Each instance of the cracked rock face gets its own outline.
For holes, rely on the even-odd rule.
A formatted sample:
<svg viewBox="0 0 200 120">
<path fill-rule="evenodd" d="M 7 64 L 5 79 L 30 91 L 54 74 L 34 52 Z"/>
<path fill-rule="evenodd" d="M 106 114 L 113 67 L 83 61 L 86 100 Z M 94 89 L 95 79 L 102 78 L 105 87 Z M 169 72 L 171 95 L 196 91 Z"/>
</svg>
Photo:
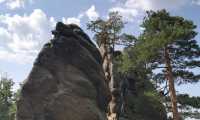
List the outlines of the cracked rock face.
<svg viewBox="0 0 200 120">
<path fill-rule="evenodd" d="M 58 22 L 55 30 L 53 31 L 54 37 L 49 43 L 45 44 L 43 48 L 39 54 L 29 75 L 26 81 L 22 87 L 21 95 L 19 100 L 17 104 L 17 120 L 105 120 L 106 116 L 105 114 L 107 105 L 110 99 L 110 95 L 108 87 L 105 82 L 105 77 L 102 68 L 102 61 L 101 56 L 98 50 L 85 33 L 77 26 L 72 24 L 68 25 L 64 25 L 62 22 Z"/>
</svg>

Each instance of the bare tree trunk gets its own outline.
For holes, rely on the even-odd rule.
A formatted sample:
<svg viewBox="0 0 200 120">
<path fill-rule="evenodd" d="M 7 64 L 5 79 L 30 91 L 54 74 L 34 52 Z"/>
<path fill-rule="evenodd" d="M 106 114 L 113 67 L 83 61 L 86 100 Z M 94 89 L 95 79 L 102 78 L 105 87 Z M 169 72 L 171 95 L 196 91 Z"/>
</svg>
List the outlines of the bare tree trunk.
<svg viewBox="0 0 200 120">
<path fill-rule="evenodd" d="M 106 44 L 102 43 L 99 47 L 101 55 L 103 59 L 103 68 L 107 82 L 106 80 L 106 83 L 109 84 L 111 78 L 110 67 L 111 67 L 110 64 L 110 59 L 108 53 L 108 46 L 107 48 Z"/>
<path fill-rule="evenodd" d="M 173 120 L 180 120 L 180 117 L 178 111 L 177 104 L 177 100 L 176 91 L 175 89 L 173 76 L 172 71 L 171 60 L 169 55 L 169 51 L 167 47 L 165 47 L 164 54 L 165 59 L 166 71 L 166 80 L 167 78 L 169 85 L 168 83 L 170 96 L 172 108 L 173 118 Z"/>
<path fill-rule="evenodd" d="M 119 115 L 118 112 L 119 104 L 118 102 L 120 98 L 117 96 L 121 93 L 117 93 L 119 92 L 118 89 L 115 88 L 116 86 L 113 69 L 113 52 L 111 48 L 112 47 L 107 44 L 102 43 L 99 47 L 100 47 L 100 52 L 102 56 L 103 60 L 103 67 L 107 82 L 106 80 L 106 82 L 109 86 L 111 93 L 112 98 L 110 102 L 109 102 L 107 118 L 109 119 L 107 120 L 118 120 Z"/>
</svg>

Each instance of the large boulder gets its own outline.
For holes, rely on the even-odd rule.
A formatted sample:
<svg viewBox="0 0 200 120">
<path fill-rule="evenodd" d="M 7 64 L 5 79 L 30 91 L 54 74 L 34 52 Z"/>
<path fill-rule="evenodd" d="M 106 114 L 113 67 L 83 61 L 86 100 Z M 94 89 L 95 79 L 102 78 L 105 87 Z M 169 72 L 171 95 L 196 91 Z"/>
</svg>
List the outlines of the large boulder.
<svg viewBox="0 0 200 120">
<path fill-rule="evenodd" d="M 54 37 L 49 43 L 45 44 L 43 48 L 39 54 L 29 75 L 22 88 L 20 98 L 17 104 L 17 120 L 106 120 L 106 111 L 107 105 L 110 99 L 110 95 L 108 87 L 105 82 L 105 77 L 102 68 L 102 61 L 101 56 L 98 50 L 86 34 L 77 26 L 72 24 L 68 25 L 62 24 L 64 23 L 58 22 L 55 30 L 53 31 Z"/>
</svg>

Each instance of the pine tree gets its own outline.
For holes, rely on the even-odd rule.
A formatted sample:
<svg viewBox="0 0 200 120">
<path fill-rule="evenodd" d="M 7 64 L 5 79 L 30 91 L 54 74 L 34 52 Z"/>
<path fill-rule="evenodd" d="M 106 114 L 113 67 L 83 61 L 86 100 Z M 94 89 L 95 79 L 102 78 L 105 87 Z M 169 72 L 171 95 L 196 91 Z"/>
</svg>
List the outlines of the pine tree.
<svg viewBox="0 0 200 120">
<path fill-rule="evenodd" d="M 195 31 L 196 25 L 194 25 L 192 21 L 190 21 L 178 16 L 170 16 L 170 14 L 164 10 L 155 12 L 151 11 L 147 11 L 147 16 L 145 17 L 143 22 L 141 26 L 144 28 L 143 34 L 140 35 L 136 44 L 132 49 L 135 56 L 135 60 L 129 62 L 128 66 L 139 64 L 143 63 L 148 65 L 152 70 L 157 68 L 157 72 L 154 78 L 155 78 L 161 81 L 167 81 L 168 83 L 169 90 L 172 107 L 173 117 L 174 120 L 181 120 L 178 112 L 175 86 L 175 82 L 179 84 L 196 82 L 200 79 L 200 75 L 194 73 L 191 69 L 195 68 L 200 66 L 199 55 L 200 57 L 200 48 L 194 38 L 197 34 Z"/>
<path fill-rule="evenodd" d="M 115 50 L 116 45 L 131 45 L 132 41 L 133 41 L 131 36 L 126 34 L 122 34 L 121 31 L 124 26 L 124 22 L 122 20 L 122 16 L 117 12 L 112 12 L 110 13 L 109 14 L 109 18 L 106 20 L 99 19 L 94 21 L 91 21 L 88 25 L 88 29 L 89 29 L 95 33 L 94 39 L 95 39 L 97 43 L 101 54 L 103 59 L 103 67 L 106 78 L 107 81 L 106 81 L 110 88 L 112 99 L 110 103 L 109 108 L 108 119 L 117 120 L 118 120 L 119 116 L 120 106 L 119 99 L 121 99 L 120 96 L 119 79 L 115 68 L 115 61 L 114 57 L 116 54 Z"/>
</svg>

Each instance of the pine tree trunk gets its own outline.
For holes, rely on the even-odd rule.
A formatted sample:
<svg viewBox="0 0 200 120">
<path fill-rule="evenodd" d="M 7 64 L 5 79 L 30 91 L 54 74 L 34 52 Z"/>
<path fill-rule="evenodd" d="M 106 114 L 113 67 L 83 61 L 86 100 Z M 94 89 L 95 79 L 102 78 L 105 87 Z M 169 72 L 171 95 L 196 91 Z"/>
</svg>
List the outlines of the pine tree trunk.
<svg viewBox="0 0 200 120">
<path fill-rule="evenodd" d="M 175 91 L 174 81 L 173 77 L 172 70 L 171 62 L 169 54 L 169 50 L 166 46 L 164 52 L 165 61 L 166 69 L 166 80 L 167 78 L 169 85 L 168 83 L 170 96 L 172 108 L 173 118 L 173 120 L 180 120 L 180 117 L 178 111 L 177 104 L 176 89 Z"/>
<path fill-rule="evenodd" d="M 117 100 L 118 102 L 118 97 L 115 95 L 117 95 L 115 90 L 114 88 L 115 82 L 113 74 L 113 54 L 112 56 L 113 52 L 109 50 L 111 50 L 111 47 L 106 44 L 103 44 L 103 43 L 99 46 L 100 48 L 100 52 L 102 56 L 103 60 L 103 68 L 105 75 L 107 81 L 106 81 L 109 86 L 111 92 L 111 96 L 112 98 L 110 102 L 109 103 L 108 109 L 109 108 L 107 116 L 108 118 L 108 120 L 118 120 L 118 108 L 119 108 L 118 104 Z"/>
</svg>

